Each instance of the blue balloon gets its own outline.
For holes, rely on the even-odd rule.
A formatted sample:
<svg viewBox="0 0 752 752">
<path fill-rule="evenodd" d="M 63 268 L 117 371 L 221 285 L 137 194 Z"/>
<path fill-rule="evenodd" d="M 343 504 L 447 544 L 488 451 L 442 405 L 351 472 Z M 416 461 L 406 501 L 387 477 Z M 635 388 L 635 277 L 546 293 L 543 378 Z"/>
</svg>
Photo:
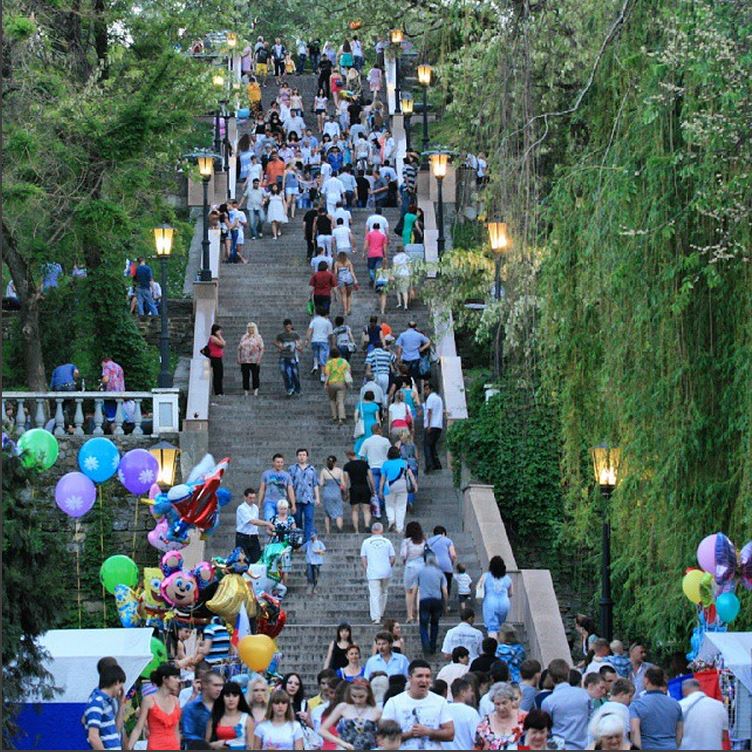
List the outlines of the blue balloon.
<svg viewBox="0 0 752 752">
<path fill-rule="evenodd" d="M 78 455 L 78 462 L 80 469 L 88 478 L 96 483 L 102 483 L 114 476 L 118 469 L 120 461 L 119 450 L 111 440 L 103 437 L 95 437 L 88 440 L 81 448 Z"/>
<path fill-rule="evenodd" d="M 717 595 L 716 602 L 716 611 L 719 619 L 727 624 L 732 623 L 738 615 L 740 610 L 740 601 L 734 593 L 728 592 Z"/>
</svg>

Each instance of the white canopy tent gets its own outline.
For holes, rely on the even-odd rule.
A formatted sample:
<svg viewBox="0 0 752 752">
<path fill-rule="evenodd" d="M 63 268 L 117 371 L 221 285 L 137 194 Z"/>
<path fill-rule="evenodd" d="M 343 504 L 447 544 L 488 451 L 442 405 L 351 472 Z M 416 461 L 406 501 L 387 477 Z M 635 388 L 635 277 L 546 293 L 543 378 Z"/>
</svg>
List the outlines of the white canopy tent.
<svg viewBox="0 0 752 752">
<path fill-rule="evenodd" d="M 752 693 L 752 632 L 705 632 L 704 639 L 696 659 L 712 663 L 720 654 L 723 658 L 724 665 L 731 670 L 748 691 Z"/>
</svg>

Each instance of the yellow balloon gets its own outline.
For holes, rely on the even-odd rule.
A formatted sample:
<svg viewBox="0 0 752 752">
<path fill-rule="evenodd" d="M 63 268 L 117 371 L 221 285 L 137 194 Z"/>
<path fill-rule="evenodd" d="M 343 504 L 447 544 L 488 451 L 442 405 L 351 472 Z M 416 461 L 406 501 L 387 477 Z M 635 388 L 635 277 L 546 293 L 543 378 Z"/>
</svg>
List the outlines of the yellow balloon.
<svg viewBox="0 0 752 752">
<path fill-rule="evenodd" d="M 704 572 L 700 570 L 692 570 L 683 576 L 682 584 L 682 588 L 685 595 L 692 603 L 698 604 L 702 601 L 700 588 L 702 583 Z"/>
<path fill-rule="evenodd" d="M 235 574 L 230 574 L 223 577 L 213 598 L 206 603 L 207 607 L 213 612 L 229 622 L 233 624 L 241 608 L 244 603 L 250 619 L 255 615 L 255 603 L 250 594 L 249 589 L 241 575 Z"/>
<path fill-rule="evenodd" d="M 238 653 L 242 661 L 253 671 L 261 672 L 266 670 L 274 657 L 275 649 L 274 641 L 266 635 L 248 635 L 240 640 L 237 647 Z"/>
</svg>

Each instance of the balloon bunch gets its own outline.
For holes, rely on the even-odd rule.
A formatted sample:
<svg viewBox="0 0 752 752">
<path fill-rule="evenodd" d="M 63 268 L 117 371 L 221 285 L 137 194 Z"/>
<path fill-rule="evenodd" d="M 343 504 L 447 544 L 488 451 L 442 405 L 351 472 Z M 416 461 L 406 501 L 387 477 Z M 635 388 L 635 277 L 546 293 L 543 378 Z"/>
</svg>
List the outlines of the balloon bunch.
<svg viewBox="0 0 752 752">
<path fill-rule="evenodd" d="M 701 569 L 689 568 L 682 581 L 683 592 L 690 601 L 705 610 L 703 617 L 707 624 L 721 623 L 730 624 L 736 619 L 740 610 L 740 602 L 735 592 L 738 581 L 748 590 L 752 590 L 752 541 L 747 542 L 739 552 L 725 534 L 719 532 L 705 537 L 697 547 L 697 560 Z"/>
<path fill-rule="evenodd" d="M 230 460 L 226 458 L 216 464 L 211 456 L 207 455 L 197 467 L 193 469 L 186 482 L 172 487 L 167 492 L 151 493 L 149 502 L 152 506 L 152 512 L 159 520 L 156 528 L 148 536 L 149 543 L 160 550 L 167 551 L 183 547 L 189 542 L 189 531 L 194 528 L 201 530 L 204 535 L 210 534 L 218 527 L 220 519 L 220 508 L 227 505 L 232 499 L 230 492 L 220 486 L 222 478 Z"/>
</svg>

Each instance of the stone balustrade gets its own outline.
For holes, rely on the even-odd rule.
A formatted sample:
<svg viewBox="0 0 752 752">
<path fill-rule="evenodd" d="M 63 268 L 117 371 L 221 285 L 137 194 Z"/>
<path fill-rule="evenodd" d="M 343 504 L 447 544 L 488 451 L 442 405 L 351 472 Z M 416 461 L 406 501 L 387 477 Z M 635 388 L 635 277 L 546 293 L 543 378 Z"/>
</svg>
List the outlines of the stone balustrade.
<svg viewBox="0 0 752 752">
<path fill-rule="evenodd" d="M 4 392 L 2 396 L 2 414 L 5 422 L 8 403 L 14 407 L 13 420 L 15 434 L 20 435 L 30 428 L 47 427 L 58 437 L 70 435 L 68 429 L 72 428 L 72 436 L 102 435 L 108 432 L 104 429 L 109 426 L 113 435 L 124 435 L 131 425 L 133 435 L 148 435 L 157 436 L 164 433 L 178 433 L 180 426 L 178 389 L 162 388 L 144 392 L 130 391 L 116 392 L 84 391 L 42 392 L 16 391 Z M 116 403 L 113 418 L 108 420 L 105 402 Z"/>
</svg>

